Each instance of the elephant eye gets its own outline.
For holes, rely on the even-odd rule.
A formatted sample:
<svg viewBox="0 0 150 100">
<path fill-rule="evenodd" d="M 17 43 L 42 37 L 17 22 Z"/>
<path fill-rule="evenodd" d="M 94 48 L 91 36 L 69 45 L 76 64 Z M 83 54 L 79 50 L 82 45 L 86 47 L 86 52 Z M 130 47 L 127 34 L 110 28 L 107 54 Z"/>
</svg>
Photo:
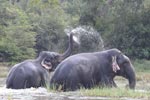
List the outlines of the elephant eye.
<svg viewBox="0 0 150 100">
<path fill-rule="evenodd" d="M 46 62 L 50 62 L 52 60 L 50 59 L 45 59 Z"/>
<path fill-rule="evenodd" d="M 54 59 L 57 60 L 59 57 L 59 55 L 56 55 Z"/>
<path fill-rule="evenodd" d="M 54 58 L 53 61 L 56 62 L 58 61 L 57 58 L 58 60 L 58 56 Z"/>
</svg>

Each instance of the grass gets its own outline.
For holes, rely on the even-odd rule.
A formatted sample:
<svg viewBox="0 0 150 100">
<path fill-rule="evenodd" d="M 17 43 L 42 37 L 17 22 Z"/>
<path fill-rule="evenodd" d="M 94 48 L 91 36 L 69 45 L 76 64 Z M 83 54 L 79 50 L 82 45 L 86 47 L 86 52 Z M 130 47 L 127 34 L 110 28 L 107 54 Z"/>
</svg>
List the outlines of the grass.
<svg viewBox="0 0 150 100">
<path fill-rule="evenodd" d="M 133 64 L 137 73 L 138 72 L 150 73 L 150 60 L 136 60 L 131 62 L 133 63 Z"/>
<path fill-rule="evenodd" d="M 123 97 L 134 98 L 150 98 L 150 92 L 142 92 L 128 89 L 122 88 L 100 88 L 96 87 L 98 88 L 88 89 L 82 89 L 79 91 L 83 94 L 81 95 L 92 96 L 97 96 L 106 97 L 119 98 Z"/>
<path fill-rule="evenodd" d="M 6 77 L 8 73 L 8 69 L 7 64 L 1 63 L 0 64 L 0 77 Z"/>
<path fill-rule="evenodd" d="M 136 75 L 137 81 L 146 80 L 150 80 L 150 61 L 148 60 L 136 60 L 132 62 L 134 66 L 136 73 Z"/>
<path fill-rule="evenodd" d="M 150 61 L 146 60 L 134 60 L 136 61 L 132 61 L 134 67 L 135 67 L 137 82 L 137 89 L 139 89 L 138 87 L 142 88 L 148 91 L 144 91 L 146 92 L 132 90 L 121 87 L 122 88 L 99 88 L 99 87 L 91 89 L 81 89 L 80 91 L 83 95 L 90 96 L 96 96 L 107 97 L 118 98 L 122 97 L 137 98 L 145 98 L 149 99 L 150 97 L 150 91 L 149 93 L 150 87 L 148 87 L 150 84 L 147 83 L 150 83 Z M 114 78 L 117 79 L 115 80 L 122 82 L 120 81 L 124 82 L 125 80 L 119 77 Z"/>
</svg>

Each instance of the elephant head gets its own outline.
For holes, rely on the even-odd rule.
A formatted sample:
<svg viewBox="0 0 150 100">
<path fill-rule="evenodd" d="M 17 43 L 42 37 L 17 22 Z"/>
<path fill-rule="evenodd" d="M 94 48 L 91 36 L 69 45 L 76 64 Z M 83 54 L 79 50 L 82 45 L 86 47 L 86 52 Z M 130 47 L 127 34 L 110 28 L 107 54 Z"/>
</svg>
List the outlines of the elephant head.
<svg viewBox="0 0 150 100">
<path fill-rule="evenodd" d="M 108 52 L 110 53 L 108 54 L 112 56 L 110 57 L 112 60 L 112 70 L 115 75 L 116 77 L 116 75 L 126 77 L 124 78 L 128 79 L 129 83 L 129 88 L 134 89 L 136 84 L 136 78 L 134 68 L 129 58 L 120 51 L 121 50 L 116 49 L 112 49 Z"/>
<path fill-rule="evenodd" d="M 41 66 L 50 71 L 53 71 L 60 62 L 66 58 L 71 55 L 72 51 L 73 43 L 73 34 L 70 34 L 69 39 L 69 46 L 67 50 L 62 54 L 60 54 L 56 52 L 44 51 L 40 52 L 40 53 L 37 59 L 36 58 L 36 62 L 40 63 L 41 65 Z"/>
</svg>

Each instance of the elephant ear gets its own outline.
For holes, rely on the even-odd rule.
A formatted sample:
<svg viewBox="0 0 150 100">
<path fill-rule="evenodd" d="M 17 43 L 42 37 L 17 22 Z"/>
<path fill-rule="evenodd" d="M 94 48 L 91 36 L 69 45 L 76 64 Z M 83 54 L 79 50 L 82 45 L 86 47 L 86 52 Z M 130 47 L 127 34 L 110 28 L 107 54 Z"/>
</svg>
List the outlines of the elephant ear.
<svg viewBox="0 0 150 100">
<path fill-rule="evenodd" d="M 116 56 L 112 56 L 112 66 L 113 72 L 115 72 L 116 74 L 117 70 L 120 70 L 120 68 L 117 63 L 116 58 Z"/>
<path fill-rule="evenodd" d="M 43 59 L 41 63 L 42 67 L 43 67 L 48 70 L 52 69 L 52 65 L 50 61 L 46 61 L 46 57 L 45 59 Z"/>
</svg>

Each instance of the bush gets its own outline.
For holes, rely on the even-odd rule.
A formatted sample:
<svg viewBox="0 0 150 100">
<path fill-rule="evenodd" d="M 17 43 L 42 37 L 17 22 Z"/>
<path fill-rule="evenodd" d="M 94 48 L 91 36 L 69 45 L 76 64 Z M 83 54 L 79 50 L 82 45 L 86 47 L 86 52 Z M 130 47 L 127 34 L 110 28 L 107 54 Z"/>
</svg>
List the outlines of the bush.
<svg viewBox="0 0 150 100">
<path fill-rule="evenodd" d="M 0 35 L 0 57 L 1 61 L 20 61 L 25 59 L 32 58 L 35 56 L 35 52 L 33 47 L 35 43 L 35 32 L 32 31 L 32 27 L 29 22 L 29 20 L 27 14 L 20 9 L 14 6 L 10 6 L 2 5 L 0 11 L 0 18 L 1 16 L 0 23 L 0 28 L 2 29 Z"/>
</svg>

